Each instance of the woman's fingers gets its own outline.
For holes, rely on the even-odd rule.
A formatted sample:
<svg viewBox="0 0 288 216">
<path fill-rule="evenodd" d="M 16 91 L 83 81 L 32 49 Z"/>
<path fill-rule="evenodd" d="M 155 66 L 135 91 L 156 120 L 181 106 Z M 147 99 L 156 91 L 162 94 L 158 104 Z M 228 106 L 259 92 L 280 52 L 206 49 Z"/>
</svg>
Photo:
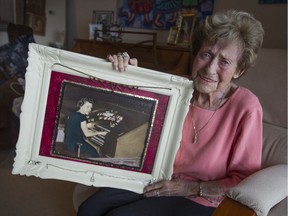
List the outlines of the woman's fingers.
<svg viewBox="0 0 288 216">
<path fill-rule="evenodd" d="M 160 193 L 163 186 L 162 182 L 160 182 L 150 185 L 146 186 L 144 189 L 144 196 L 147 197 L 153 197 L 157 196 L 157 197 L 161 195 Z"/>
<path fill-rule="evenodd" d="M 134 66 L 138 66 L 138 60 L 135 58 L 130 58 L 130 62 L 129 63 Z"/>
<path fill-rule="evenodd" d="M 146 186 L 144 189 L 144 195 L 145 197 L 166 196 L 184 196 L 184 197 L 198 194 L 199 187 L 199 183 L 194 181 L 177 179 L 173 179 L 171 180 L 161 181 L 151 185 Z"/>
<path fill-rule="evenodd" d="M 138 64 L 138 62 L 136 58 L 130 59 L 130 58 L 129 54 L 126 52 L 122 52 L 124 53 L 119 53 L 116 55 L 117 54 L 111 55 L 110 53 L 107 57 L 107 60 L 111 62 L 114 70 L 122 72 L 127 70 L 129 64 L 134 65 L 132 66 L 137 66 Z"/>
</svg>

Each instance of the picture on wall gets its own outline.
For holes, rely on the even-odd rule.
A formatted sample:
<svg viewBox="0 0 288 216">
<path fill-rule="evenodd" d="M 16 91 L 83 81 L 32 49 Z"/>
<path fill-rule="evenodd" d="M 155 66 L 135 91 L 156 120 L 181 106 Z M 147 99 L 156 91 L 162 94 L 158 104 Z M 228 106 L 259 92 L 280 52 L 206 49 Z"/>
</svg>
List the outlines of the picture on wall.
<svg viewBox="0 0 288 216">
<path fill-rule="evenodd" d="M 89 24 L 89 40 L 92 40 L 96 38 L 96 39 L 104 37 L 103 36 L 103 31 L 102 33 L 103 28 L 103 24 Z M 95 32 L 96 30 L 99 31 L 97 37 L 95 37 Z"/>
<path fill-rule="evenodd" d="M 168 34 L 167 44 L 173 45 L 177 45 L 175 44 L 177 43 L 180 31 L 180 28 L 176 26 L 174 27 L 170 27 L 169 36 Z"/>
<path fill-rule="evenodd" d="M 33 19 L 32 17 L 32 28 L 34 33 L 40 35 L 45 35 L 46 23 L 46 17 L 44 16 L 32 15 Z"/>
<path fill-rule="evenodd" d="M 46 0 L 28 0 L 24 1 L 25 3 L 26 8 L 26 12 L 37 14 L 44 14 L 45 12 L 45 10 Z"/>
<path fill-rule="evenodd" d="M 33 33 L 37 35 L 45 35 L 46 25 L 45 5 L 46 1 L 44 0 L 27 0 L 26 2 L 25 0 L 24 14 L 25 14 L 24 18 L 24 22 L 25 24 L 33 29 Z"/>
<path fill-rule="evenodd" d="M 186 46 L 190 46 L 192 40 L 192 36 L 194 29 L 195 24 L 196 22 L 196 18 L 197 14 L 195 13 L 191 13 L 189 14 L 182 14 L 181 17 L 182 17 L 181 26 L 179 30 L 179 36 L 177 42 L 177 44 Z"/>
<path fill-rule="evenodd" d="M 114 11 L 96 10 L 94 10 L 92 14 L 92 22 L 93 23 L 89 24 L 89 39 L 95 39 L 100 40 L 104 39 L 101 37 L 107 37 L 109 36 L 109 32 L 108 32 L 114 24 Z M 95 30 L 97 30 L 97 34 L 96 32 Z"/>
<path fill-rule="evenodd" d="M 212 15 L 214 4 L 214 0 L 195 1 L 177 0 L 138 0 L 117 0 L 117 14 L 118 24 L 123 27 L 141 28 L 154 29 L 166 30 L 170 30 L 170 27 L 174 27 L 178 16 L 183 13 L 192 13 L 197 12 L 198 18 L 202 18 L 208 15 Z"/>
<path fill-rule="evenodd" d="M 114 23 L 114 12 L 112 11 L 96 10 L 94 10 L 92 16 L 92 24 L 96 24 L 109 25 L 113 23 Z"/>
</svg>

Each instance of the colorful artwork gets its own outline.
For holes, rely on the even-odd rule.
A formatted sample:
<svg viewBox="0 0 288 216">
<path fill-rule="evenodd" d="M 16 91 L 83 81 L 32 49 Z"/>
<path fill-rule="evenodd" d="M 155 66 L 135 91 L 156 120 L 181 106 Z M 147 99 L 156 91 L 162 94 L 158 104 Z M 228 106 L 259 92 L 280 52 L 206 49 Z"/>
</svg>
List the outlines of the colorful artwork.
<svg viewBox="0 0 288 216">
<path fill-rule="evenodd" d="M 179 14 L 186 13 L 192 13 L 197 11 L 199 18 L 202 18 L 213 13 L 214 0 L 118 0 L 117 12 L 118 22 L 120 26 L 125 27 L 140 28 L 169 30 L 171 27 L 175 26 L 176 21 Z"/>
</svg>

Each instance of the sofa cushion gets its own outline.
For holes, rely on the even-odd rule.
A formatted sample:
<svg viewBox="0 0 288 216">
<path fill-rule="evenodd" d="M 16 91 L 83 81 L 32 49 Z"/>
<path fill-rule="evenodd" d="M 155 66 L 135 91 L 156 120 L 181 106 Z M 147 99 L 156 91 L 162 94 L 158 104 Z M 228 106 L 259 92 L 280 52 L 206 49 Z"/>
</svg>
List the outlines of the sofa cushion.
<svg viewBox="0 0 288 216">
<path fill-rule="evenodd" d="M 263 108 L 263 115 L 264 121 L 278 126 L 287 128 L 287 49 L 273 49 L 263 48 L 260 52 L 255 66 L 250 69 L 246 74 L 237 81 L 238 84 L 249 89 L 256 95 L 257 95 Z"/>
<path fill-rule="evenodd" d="M 27 62 L 28 54 L 28 47 L 29 43 L 35 42 L 32 34 L 27 34 L 19 37 L 13 41 L 7 44 L 0 47 L 0 72 L 4 75 L 7 80 L 10 79 L 17 77 L 23 77 L 26 71 L 26 67 L 28 66 L 28 60 Z"/>
<path fill-rule="evenodd" d="M 236 186 L 232 188 L 227 192 L 227 196 L 249 207 L 255 211 L 258 216 L 266 216 L 272 207 L 287 197 L 287 164 L 281 164 L 273 166 L 261 170 L 251 175 L 245 179 Z"/>
<path fill-rule="evenodd" d="M 287 162 L 287 129 L 272 125 L 271 124 L 263 123 L 263 139 L 262 160 L 262 168 L 278 164 L 286 164 Z"/>
<path fill-rule="evenodd" d="M 14 99 L 24 94 L 22 86 L 19 83 L 17 79 L 10 79 L 0 86 L 0 100 L 1 104 L 0 109 L 0 149 L 8 149 L 15 148 L 16 143 L 18 138 L 19 130 L 19 119 L 12 111 L 12 106 Z"/>
</svg>

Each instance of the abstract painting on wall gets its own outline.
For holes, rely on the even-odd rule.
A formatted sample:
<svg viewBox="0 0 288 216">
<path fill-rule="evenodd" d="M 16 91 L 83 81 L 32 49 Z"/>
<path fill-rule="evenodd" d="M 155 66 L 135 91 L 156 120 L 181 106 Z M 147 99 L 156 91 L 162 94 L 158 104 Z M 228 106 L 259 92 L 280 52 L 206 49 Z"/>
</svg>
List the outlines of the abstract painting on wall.
<svg viewBox="0 0 288 216">
<path fill-rule="evenodd" d="M 117 0 L 117 12 L 118 24 L 123 27 L 140 28 L 168 30 L 175 25 L 178 16 L 184 13 L 193 13 L 197 12 L 200 19 L 213 13 L 214 0 L 201 0 L 203 1 L 195 0 Z"/>
</svg>

